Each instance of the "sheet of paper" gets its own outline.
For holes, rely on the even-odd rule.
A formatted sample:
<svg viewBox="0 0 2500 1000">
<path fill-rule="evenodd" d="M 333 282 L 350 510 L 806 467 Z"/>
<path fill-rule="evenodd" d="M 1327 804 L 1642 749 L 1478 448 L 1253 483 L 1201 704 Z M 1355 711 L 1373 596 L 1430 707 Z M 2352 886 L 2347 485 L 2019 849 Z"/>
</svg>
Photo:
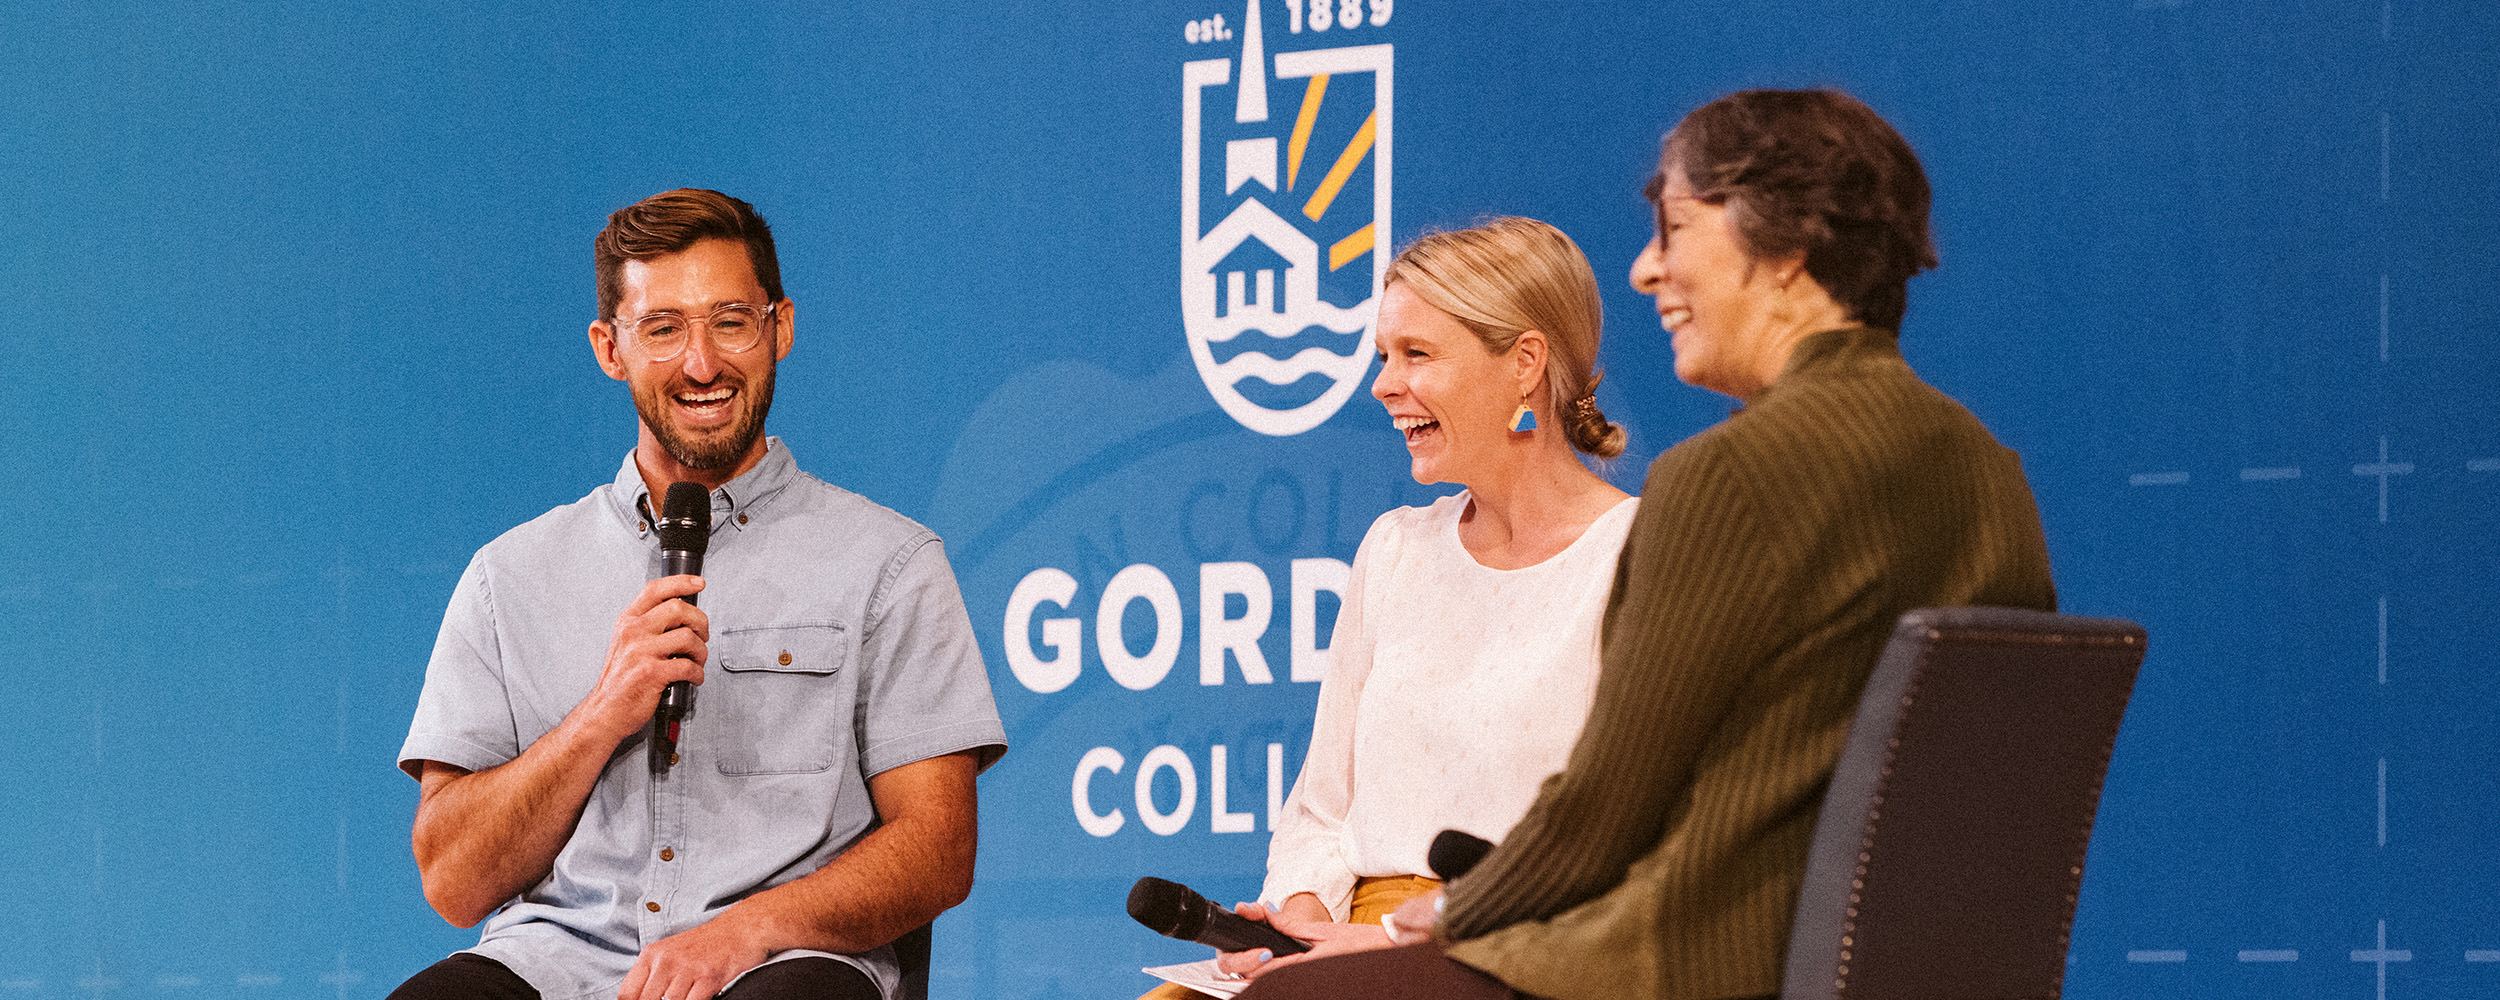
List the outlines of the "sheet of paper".
<svg viewBox="0 0 2500 1000">
<path fill-rule="evenodd" d="M 1249 982 L 1245 980 L 1231 980 L 1219 978 L 1215 959 L 1157 967 L 1143 968 L 1144 973 L 1218 997 L 1231 998 L 1247 989 Z"/>
</svg>

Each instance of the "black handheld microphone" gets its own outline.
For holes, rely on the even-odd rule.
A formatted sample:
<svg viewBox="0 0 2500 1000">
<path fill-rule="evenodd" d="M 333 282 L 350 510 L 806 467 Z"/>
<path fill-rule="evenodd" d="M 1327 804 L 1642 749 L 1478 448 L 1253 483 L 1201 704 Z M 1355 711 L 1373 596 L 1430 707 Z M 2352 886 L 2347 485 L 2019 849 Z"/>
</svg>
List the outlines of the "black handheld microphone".
<svg viewBox="0 0 2500 1000">
<path fill-rule="evenodd" d="M 1219 906 L 1181 884 L 1154 877 L 1143 877 L 1136 882 L 1126 902 L 1129 914 L 1148 928 L 1166 936 L 1204 944 L 1229 953 L 1265 948 L 1278 955 L 1306 952 L 1310 946 L 1286 935 L 1267 924 L 1250 920 Z"/>
<path fill-rule="evenodd" d="M 1428 850 L 1427 863 L 1436 876 L 1445 882 L 1460 878 L 1482 861 L 1494 847 L 1493 843 L 1458 830 L 1446 829 L 1435 837 Z"/>
<path fill-rule="evenodd" d="M 711 507 L 709 490 L 697 482 L 673 482 L 666 492 L 662 514 L 656 525 L 661 544 L 662 576 L 700 575 L 710 532 Z M 651 764 L 654 771 L 664 771 L 675 762 L 679 730 L 690 696 L 690 685 L 683 680 L 666 684 L 656 705 L 651 746 Z M 688 604 L 696 603 L 695 594 L 681 598 Z"/>
</svg>

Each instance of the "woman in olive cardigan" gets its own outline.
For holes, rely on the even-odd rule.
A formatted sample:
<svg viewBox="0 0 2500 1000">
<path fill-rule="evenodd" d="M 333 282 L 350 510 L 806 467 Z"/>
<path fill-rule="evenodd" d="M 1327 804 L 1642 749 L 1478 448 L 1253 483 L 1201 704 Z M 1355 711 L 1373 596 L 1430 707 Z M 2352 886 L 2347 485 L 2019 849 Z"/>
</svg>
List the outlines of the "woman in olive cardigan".
<svg viewBox="0 0 2500 1000">
<path fill-rule="evenodd" d="M 1927 227 L 1929 187 L 1910 147 L 1867 106 L 1837 91 L 1741 91 L 1694 111 L 1669 136 L 1648 194 L 1657 209 L 1658 233 L 1631 271 L 1673 335 L 1678 378 L 1741 400 L 1744 408 L 1653 462 L 1608 601 L 1596 703 L 1569 761 L 1507 838 L 1473 872 L 1394 914 L 1400 946 L 1316 962 L 1297 956 L 1269 963 L 1249 996 L 1647 997 L 1698 1000 L 1775 995 L 1816 813 L 1866 678 L 1898 615 L 1915 607 L 1978 604 L 2054 609 L 2044 534 L 2018 459 L 1961 406 L 1915 377 L 1896 347 L 1909 276 L 1935 264 Z M 1345 954 L 1324 939 L 1311 955 Z"/>
</svg>

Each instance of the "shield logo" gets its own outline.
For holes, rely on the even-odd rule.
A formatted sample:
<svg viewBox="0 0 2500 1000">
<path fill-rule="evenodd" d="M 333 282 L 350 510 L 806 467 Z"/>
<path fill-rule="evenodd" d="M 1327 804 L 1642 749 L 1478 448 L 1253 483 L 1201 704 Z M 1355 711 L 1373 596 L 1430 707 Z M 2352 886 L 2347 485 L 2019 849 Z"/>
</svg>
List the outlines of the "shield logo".
<svg viewBox="0 0 2500 1000">
<path fill-rule="evenodd" d="M 1252 431 L 1280 437 L 1302 433 L 1326 421 L 1359 389 L 1373 359 L 1374 326 L 1390 234 L 1393 46 L 1385 44 L 1265 53 L 1258 0 L 1248 0 L 1240 57 L 1183 63 L 1181 305 L 1191 354 L 1204 383 L 1224 411 Z"/>
</svg>

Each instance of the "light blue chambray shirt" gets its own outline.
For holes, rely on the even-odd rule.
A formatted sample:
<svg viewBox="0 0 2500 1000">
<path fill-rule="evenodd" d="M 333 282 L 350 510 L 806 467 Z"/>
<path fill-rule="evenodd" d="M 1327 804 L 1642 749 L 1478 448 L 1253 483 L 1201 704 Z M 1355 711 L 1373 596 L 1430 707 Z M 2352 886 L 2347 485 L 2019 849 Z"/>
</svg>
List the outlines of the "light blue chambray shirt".
<svg viewBox="0 0 2500 1000">
<path fill-rule="evenodd" d="M 800 471 L 777 437 L 759 464 L 713 493 L 714 521 L 699 602 L 711 620 L 710 658 L 681 729 L 680 762 L 660 776 L 649 768 L 646 730 L 616 748 L 550 874 L 487 919 L 474 952 L 504 963 L 550 1000 L 612 997 L 644 945 L 699 925 L 750 894 L 814 872 L 864 835 L 875 818 L 866 779 L 902 764 L 977 749 L 984 768 L 1005 751 L 1005 737 L 963 601 L 936 535 L 898 514 Z M 617 615 L 660 569 L 659 544 L 636 504 L 647 492 L 629 452 L 615 481 L 506 533 L 480 550 L 456 585 L 399 763 L 413 775 L 427 759 L 478 772 L 507 762 L 550 730 L 588 694 L 601 674 Z M 892 998 L 899 975 L 888 947 L 864 954 L 828 956 L 859 966 Z"/>
</svg>

